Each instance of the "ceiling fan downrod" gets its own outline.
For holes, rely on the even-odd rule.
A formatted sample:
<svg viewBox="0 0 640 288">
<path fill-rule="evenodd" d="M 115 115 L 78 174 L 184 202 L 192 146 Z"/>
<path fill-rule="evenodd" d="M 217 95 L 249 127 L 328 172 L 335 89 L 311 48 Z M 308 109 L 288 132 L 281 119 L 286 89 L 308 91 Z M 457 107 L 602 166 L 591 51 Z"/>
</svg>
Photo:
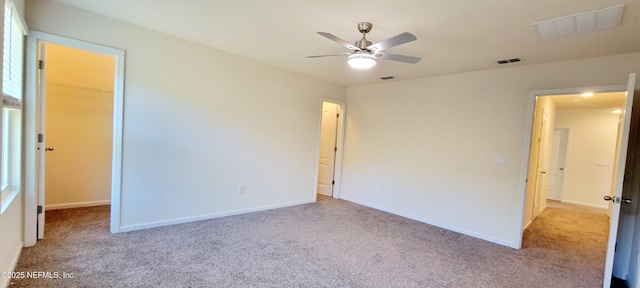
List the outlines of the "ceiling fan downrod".
<svg viewBox="0 0 640 288">
<path fill-rule="evenodd" d="M 368 22 L 362 22 L 357 25 L 358 31 L 362 33 L 362 39 L 358 41 L 355 42 L 355 46 L 363 50 L 372 44 L 372 42 L 367 40 L 366 38 L 366 34 L 370 32 L 372 28 L 372 23 Z"/>
</svg>

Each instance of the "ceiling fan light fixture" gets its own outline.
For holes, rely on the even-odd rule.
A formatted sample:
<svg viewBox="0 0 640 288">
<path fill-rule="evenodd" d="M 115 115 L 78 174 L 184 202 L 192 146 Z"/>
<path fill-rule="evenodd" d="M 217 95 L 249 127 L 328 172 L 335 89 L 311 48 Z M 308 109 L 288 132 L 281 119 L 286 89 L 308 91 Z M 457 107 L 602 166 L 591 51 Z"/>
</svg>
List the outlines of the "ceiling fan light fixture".
<svg viewBox="0 0 640 288">
<path fill-rule="evenodd" d="M 353 68 L 356 69 L 369 69 L 373 67 L 376 63 L 375 56 L 374 56 L 370 54 L 360 53 L 355 53 L 357 54 L 353 54 L 348 57 L 348 65 Z"/>
</svg>

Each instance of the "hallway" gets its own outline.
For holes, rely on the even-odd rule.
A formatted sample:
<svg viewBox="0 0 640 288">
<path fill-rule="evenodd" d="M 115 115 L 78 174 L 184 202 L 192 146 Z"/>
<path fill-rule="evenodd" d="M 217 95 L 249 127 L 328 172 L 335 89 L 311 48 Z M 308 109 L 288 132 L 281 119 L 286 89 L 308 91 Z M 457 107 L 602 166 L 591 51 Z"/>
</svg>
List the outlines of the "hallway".
<svg viewBox="0 0 640 288">
<path fill-rule="evenodd" d="M 540 257 L 549 259 L 550 265 L 562 268 L 578 268 L 586 273 L 585 277 L 602 279 L 604 272 L 604 266 L 606 254 L 607 239 L 609 230 L 609 220 L 607 214 L 607 210 L 563 203 L 558 201 L 548 200 L 546 208 L 525 231 L 522 249 L 529 252 L 540 253 Z"/>
</svg>

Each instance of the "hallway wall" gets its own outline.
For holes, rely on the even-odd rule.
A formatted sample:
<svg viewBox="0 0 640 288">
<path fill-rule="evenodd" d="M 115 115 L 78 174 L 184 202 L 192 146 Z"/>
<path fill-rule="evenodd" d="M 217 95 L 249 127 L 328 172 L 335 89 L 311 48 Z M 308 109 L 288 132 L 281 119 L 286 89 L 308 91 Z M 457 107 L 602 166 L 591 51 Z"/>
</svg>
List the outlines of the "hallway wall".
<svg viewBox="0 0 640 288">
<path fill-rule="evenodd" d="M 606 209 L 609 204 L 601 199 L 606 195 L 610 195 L 614 167 L 618 125 L 620 115 L 611 113 L 581 113 L 565 114 L 559 113 L 556 117 L 556 128 L 570 128 L 564 177 L 564 187 L 562 201 L 577 204 Z"/>
</svg>

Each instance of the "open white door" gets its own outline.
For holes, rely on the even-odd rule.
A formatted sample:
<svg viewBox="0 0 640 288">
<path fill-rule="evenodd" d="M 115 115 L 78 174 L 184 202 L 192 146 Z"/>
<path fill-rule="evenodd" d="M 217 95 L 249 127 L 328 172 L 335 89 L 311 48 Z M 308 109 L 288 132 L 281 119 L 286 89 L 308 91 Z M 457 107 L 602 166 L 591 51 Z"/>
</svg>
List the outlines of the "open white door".
<svg viewBox="0 0 640 288">
<path fill-rule="evenodd" d="M 634 94 L 636 73 L 631 73 L 628 78 L 624 122 L 624 126 L 622 132 L 622 136 L 619 145 L 619 156 L 613 196 L 605 196 L 605 200 L 612 200 L 612 206 L 610 222 L 610 229 L 609 234 L 604 276 L 603 287 L 608 288 L 611 286 L 614 259 L 616 256 L 616 247 L 618 232 L 623 185 L 624 178 L 628 144 L 630 129 L 631 113 Z"/>
<path fill-rule="evenodd" d="M 321 123 L 320 150 L 318 173 L 318 193 L 327 196 L 333 196 L 333 192 L 335 171 L 335 162 L 337 147 L 337 135 L 339 108 L 338 104 L 327 102 L 323 102 L 323 107 Z"/>
<path fill-rule="evenodd" d="M 46 51 L 46 44 L 41 42 L 39 44 L 39 57 L 38 71 L 37 108 L 37 126 L 36 126 L 38 138 L 36 147 L 37 147 L 36 157 L 37 197 L 38 212 L 37 221 L 37 239 L 44 239 L 45 215 L 44 211 L 45 203 L 45 165 L 45 153 L 46 149 L 44 136 L 45 126 L 46 88 L 46 75 L 44 67 Z"/>
<path fill-rule="evenodd" d="M 566 158 L 567 140 L 568 129 L 561 128 L 554 129 L 551 151 L 551 156 L 549 165 L 548 178 L 548 186 L 547 199 L 562 201 L 562 194 L 564 178 L 564 170 Z"/>
</svg>

